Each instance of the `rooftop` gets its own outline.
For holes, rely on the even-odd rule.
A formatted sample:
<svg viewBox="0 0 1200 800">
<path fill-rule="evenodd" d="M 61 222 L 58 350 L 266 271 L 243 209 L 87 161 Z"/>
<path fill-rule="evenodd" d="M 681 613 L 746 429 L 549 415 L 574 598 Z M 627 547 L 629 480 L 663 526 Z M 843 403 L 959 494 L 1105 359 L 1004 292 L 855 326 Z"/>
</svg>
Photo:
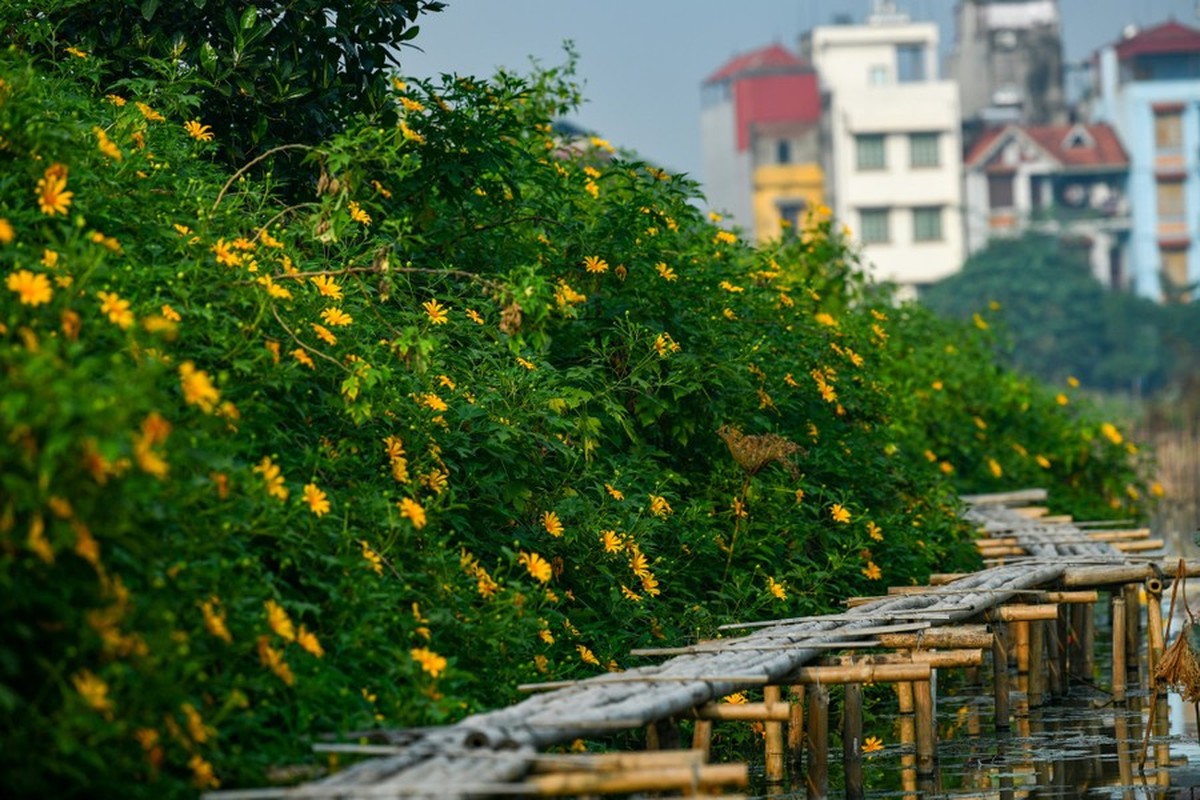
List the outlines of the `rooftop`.
<svg viewBox="0 0 1200 800">
<path fill-rule="evenodd" d="M 1169 21 L 1142 31 L 1115 44 L 1115 48 L 1118 58 L 1123 61 L 1139 56 L 1149 55 L 1194 53 L 1200 51 L 1200 31 L 1181 24 L 1173 20 Z"/>
<path fill-rule="evenodd" d="M 965 161 L 967 168 L 983 166 L 1005 142 L 1020 136 L 1031 142 L 1064 167 L 1077 168 L 1112 167 L 1128 167 L 1128 157 L 1114 130 L 1106 124 L 1077 124 L 1026 126 L 1011 125 L 988 131 L 975 143 Z"/>
<path fill-rule="evenodd" d="M 729 78 L 760 74 L 792 73 L 810 71 L 810 64 L 779 44 L 773 44 L 734 57 L 704 80 L 705 84 L 720 82 Z"/>
</svg>

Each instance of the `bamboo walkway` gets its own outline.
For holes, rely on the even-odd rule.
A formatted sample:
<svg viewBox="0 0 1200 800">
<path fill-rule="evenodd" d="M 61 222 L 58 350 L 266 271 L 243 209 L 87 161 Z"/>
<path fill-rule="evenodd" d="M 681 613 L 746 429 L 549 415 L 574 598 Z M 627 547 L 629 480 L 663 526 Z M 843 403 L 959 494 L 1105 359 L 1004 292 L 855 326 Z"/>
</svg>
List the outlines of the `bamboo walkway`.
<svg viewBox="0 0 1200 800">
<path fill-rule="evenodd" d="M 751 719 L 767 723 L 767 775 L 783 774 L 783 722 L 790 722 L 789 745 L 798 749 L 804 724 L 803 687 L 809 687 L 808 746 L 818 748 L 815 761 L 810 751 L 809 797 L 822 797 L 828 776 L 823 774 L 821 702 L 828 703 L 828 684 L 898 683 L 902 711 L 916 711 L 918 767 L 929 768 L 933 762 L 932 721 L 929 697 L 930 676 L 938 667 L 979 666 L 985 652 L 1006 668 L 1015 649 L 1023 654 L 1029 704 L 1064 694 L 1072 672 L 1091 679 L 1093 634 L 1091 611 L 1101 588 L 1110 591 L 1115 615 L 1121 614 L 1120 636 L 1137 664 L 1139 592 L 1145 589 L 1149 605 L 1146 628 L 1151 661 L 1163 651 L 1161 593 L 1176 569 L 1151 552 L 1163 546 L 1144 529 L 1118 531 L 1050 514 L 1034 504 L 1046 501 L 1044 489 L 1002 494 L 965 497 L 965 519 L 977 525 L 986 568 L 973 574 L 934 576 L 929 587 L 894 587 L 887 596 L 850 599 L 845 613 L 729 625 L 745 634 L 690 646 L 634 651 L 634 655 L 667 657 L 659 663 L 577 681 L 528 685 L 533 695 L 514 706 L 476 715 L 450 726 L 368 734 L 373 745 L 319 745 L 318 750 L 375 755 L 324 779 L 294 787 L 211 792 L 211 800 L 265 800 L 269 798 L 440 798 L 591 795 L 651 791 L 718 795 L 748 783 L 745 764 L 707 764 L 706 734 L 715 719 Z M 654 750 L 638 753 L 552 755 L 541 752 L 549 746 L 643 727 Z M 1008 668 L 995 670 L 996 729 L 1008 729 Z M 736 706 L 717 702 L 724 696 L 747 689 L 762 690 L 765 702 Z M 678 749 L 679 719 L 696 719 L 693 749 Z M 1124 697 L 1127 660 L 1120 658 L 1112 690 Z M 1187 564 L 1188 574 L 1200 574 L 1199 562 Z M 848 791 L 852 753 L 847 751 Z"/>
</svg>

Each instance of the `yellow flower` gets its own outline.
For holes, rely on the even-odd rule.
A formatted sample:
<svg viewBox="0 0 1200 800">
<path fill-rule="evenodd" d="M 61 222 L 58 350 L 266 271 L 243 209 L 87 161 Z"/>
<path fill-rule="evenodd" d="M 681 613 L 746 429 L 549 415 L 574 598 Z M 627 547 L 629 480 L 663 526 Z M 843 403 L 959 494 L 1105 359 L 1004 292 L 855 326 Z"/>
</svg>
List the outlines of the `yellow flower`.
<svg viewBox="0 0 1200 800">
<path fill-rule="evenodd" d="M 201 609 L 205 625 L 209 633 L 227 643 L 232 643 L 232 637 L 226 625 L 224 613 L 218 609 L 219 599 L 215 596 L 201 602 Z"/>
<path fill-rule="evenodd" d="M 944 387 L 943 381 L 939 380 L 935 380 L 931 385 L 932 389 L 936 391 L 942 391 Z"/>
<path fill-rule="evenodd" d="M 722 703 L 738 705 L 748 703 L 748 700 L 743 692 L 739 692 L 724 696 L 721 700 Z"/>
<path fill-rule="evenodd" d="M 204 724 L 203 720 L 200 714 L 191 703 L 185 703 L 180 707 L 185 717 L 189 736 L 196 744 L 201 744 L 207 741 L 213 734 L 212 728 Z"/>
<path fill-rule="evenodd" d="M 448 321 L 447 309 L 439 303 L 438 299 L 432 299 L 422 304 L 430 320 L 433 325 L 445 325 Z"/>
<path fill-rule="evenodd" d="M 253 468 L 253 472 L 263 475 L 268 494 L 282 501 L 286 501 L 289 495 L 289 490 L 284 484 L 284 478 L 281 473 L 281 468 L 273 462 L 269 456 L 264 456 L 260 462 Z"/>
<path fill-rule="evenodd" d="M 867 564 L 868 565 L 861 570 L 862 574 L 870 580 L 877 580 L 881 579 L 882 575 L 880 568 L 872 561 L 868 560 Z"/>
<path fill-rule="evenodd" d="M 869 521 L 867 528 L 868 534 L 870 538 L 876 541 L 883 541 L 883 535 L 882 530 L 874 521 Z"/>
<path fill-rule="evenodd" d="M 670 515 L 673 511 L 667 500 L 663 497 L 651 494 L 649 496 L 651 507 L 651 511 L 655 516 L 664 517 Z"/>
<path fill-rule="evenodd" d="M 466 316 L 473 322 L 479 325 L 483 325 L 484 321 L 483 317 L 478 312 L 473 309 L 467 309 L 465 312 Z"/>
<path fill-rule="evenodd" d="M 814 315 L 814 320 L 819 324 L 830 327 L 837 327 L 838 323 L 836 319 L 826 312 L 821 312 Z"/>
<path fill-rule="evenodd" d="M 1067 395 L 1063 393 L 1058 393 L 1055 398 L 1056 403 L 1059 405 L 1064 406 L 1069 403 L 1069 399 Z"/>
<path fill-rule="evenodd" d="M 335 326 L 345 326 L 349 325 L 353 322 L 353 318 L 337 307 L 330 307 L 322 311 L 320 316 L 328 325 Z"/>
<path fill-rule="evenodd" d="M 72 46 L 64 47 L 65 52 L 78 58 L 87 58 L 89 54 L 77 48 Z"/>
<path fill-rule="evenodd" d="M 605 530 L 601 532 L 601 542 L 606 553 L 618 553 L 622 548 L 622 544 L 619 535 L 613 530 Z"/>
<path fill-rule="evenodd" d="M 371 548 L 366 539 L 360 541 L 363 557 L 368 563 L 373 571 L 378 575 L 383 575 L 383 560 L 381 556 Z"/>
<path fill-rule="evenodd" d="M 123 159 L 123 154 L 114 142 L 109 139 L 106 131 L 102 128 L 95 126 L 93 132 L 97 138 L 97 148 L 107 157 L 119 161 Z"/>
<path fill-rule="evenodd" d="M 584 266 L 587 272 L 597 274 L 601 274 L 605 272 L 609 269 L 608 263 L 603 259 L 597 256 L 586 256 L 584 259 Z"/>
<path fill-rule="evenodd" d="M 193 773 L 192 783 L 195 788 L 202 789 L 214 789 L 219 788 L 220 782 L 215 776 L 214 769 L 211 763 L 198 754 L 193 754 L 190 758 L 188 764 Z"/>
<path fill-rule="evenodd" d="M 221 237 L 210 249 L 214 254 L 218 263 L 228 266 L 239 266 L 242 262 L 241 254 L 236 253 Z"/>
<path fill-rule="evenodd" d="M 15 232 L 11 224 L 7 218 L 0 217 L 0 244 L 11 244 L 15 239 Z"/>
<path fill-rule="evenodd" d="M 412 499 L 405 497 L 398 504 L 401 516 L 408 518 L 417 530 L 421 529 L 427 524 L 426 514 L 421 505 Z"/>
<path fill-rule="evenodd" d="M 213 385 L 209 377 L 205 371 L 195 369 L 193 362 L 189 360 L 180 365 L 179 370 L 180 380 L 185 402 L 189 404 L 197 405 L 206 413 L 211 413 L 220 398 L 220 393 Z"/>
<path fill-rule="evenodd" d="M 831 509 L 831 516 L 834 521 L 838 523 L 845 524 L 849 523 L 851 518 L 850 512 L 840 504 L 834 503 Z"/>
<path fill-rule="evenodd" d="M 987 460 L 987 466 L 992 475 L 996 478 L 1000 478 L 1003 474 L 1003 470 L 1000 464 L 993 458 L 989 457 Z"/>
<path fill-rule="evenodd" d="M 554 511 L 548 511 L 543 514 L 542 520 L 545 530 L 552 536 L 557 537 L 561 537 L 564 531 L 564 527 L 557 515 Z"/>
<path fill-rule="evenodd" d="M 296 641 L 299 646 L 314 656 L 320 658 L 324 655 L 324 651 L 317 637 L 303 626 L 305 625 L 300 625 L 296 637 Z"/>
<path fill-rule="evenodd" d="M 435 393 L 425 393 L 419 397 L 420 404 L 425 406 L 436 412 L 443 412 L 448 410 L 448 405 Z"/>
<path fill-rule="evenodd" d="M 620 588 L 623 596 L 628 599 L 634 602 L 642 602 L 642 596 L 636 593 L 623 584 L 620 584 Z"/>
<path fill-rule="evenodd" d="M 715 235 L 713 240 L 714 244 L 720 243 L 733 244 L 737 242 L 737 238 L 736 235 L 728 231 L 718 231 Z"/>
<path fill-rule="evenodd" d="M 663 279 L 669 282 L 675 281 L 677 276 L 673 269 L 668 266 L 665 262 L 659 262 L 656 266 L 656 270 Z"/>
<path fill-rule="evenodd" d="M 203 142 L 213 141 L 213 137 L 210 126 L 201 124 L 197 118 L 184 123 L 184 127 L 188 135 L 197 140 Z"/>
<path fill-rule="evenodd" d="M 337 337 L 325 327 L 317 323 L 310 323 L 316 335 L 331 346 L 337 344 Z"/>
<path fill-rule="evenodd" d="M 160 311 L 161 315 L 166 319 L 173 322 L 177 322 L 181 321 L 181 315 L 168 304 L 162 304 Z"/>
<path fill-rule="evenodd" d="M 126 99 L 117 95 L 113 94 L 108 94 L 104 96 L 109 102 L 118 107 L 122 107 L 127 103 Z"/>
<path fill-rule="evenodd" d="M 42 213 L 51 216 L 58 214 L 65 215 L 72 201 L 73 193 L 65 190 L 67 182 L 68 170 L 65 165 L 55 163 L 45 170 L 43 177 L 39 179 L 36 189 L 39 207 Z"/>
<path fill-rule="evenodd" d="M 1106 422 L 1101 425 L 1101 434 L 1115 445 L 1120 445 L 1123 441 L 1123 437 L 1117 428 L 1109 422 Z"/>
<path fill-rule="evenodd" d="M 348 209 L 353 220 L 365 226 L 371 224 L 372 220 L 368 213 L 363 210 L 356 201 L 351 200 L 348 204 Z"/>
<path fill-rule="evenodd" d="M 552 569 L 550 564 L 545 559 L 535 552 L 526 553 L 522 552 L 519 557 L 519 563 L 525 566 L 531 577 L 542 583 L 547 583 L 552 576 Z"/>
<path fill-rule="evenodd" d="M 261 664 L 266 667 L 287 685 L 293 685 L 295 678 L 289 666 L 280 652 L 271 647 L 268 637 L 264 635 L 257 638 L 257 648 Z"/>
<path fill-rule="evenodd" d="M 399 124 L 403 137 L 407 140 L 412 141 L 419 145 L 425 143 L 425 138 L 419 133 L 413 130 L 407 125 L 405 121 L 401 120 Z"/>
<path fill-rule="evenodd" d="M 145 119 L 151 122 L 160 122 L 166 119 L 159 113 L 143 102 L 136 102 L 135 104 Z"/>
<path fill-rule="evenodd" d="M 600 663 L 591 650 L 583 644 L 577 644 L 576 648 L 582 661 L 589 664 L 600 666 Z"/>
<path fill-rule="evenodd" d="M 1051 467 L 1051 463 L 1048 458 L 1041 454 L 1037 454 L 1035 457 L 1036 462 L 1038 463 L 1040 467 L 1044 469 L 1048 469 Z"/>
<path fill-rule="evenodd" d="M 640 551 L 635 551 L 630 558 L 629 566 L 634 575 L 640 577 L 650 574 L 647 557 Z"/>
<path fill-rule="evenodd" d="M 109 718 L 112 714 L 113 704 L 108 695 L 108 686 L 103 680 L 87 669 L 84 669 L 72 676 L 71 680 L 76 690 L 88 706 Z"/>
<path fill-rule="evenodd" d="M 28 270 L 19 270 L 8 275 L 6 281 L 7 288 L 17 294 L 21 304 L 35 306 L 48 302 L 52 299 L 53 292 L 48 278 L 43 274 L 36 274 Z"/>
<path fill-rule="evenodd" d="M 341 288 L 331 276 L 323 275 L 319 275 L 311 278 L 311 282 L 316 285 L 321 295 L 326 296 L 339 301 L 344 297 Z"/>
<path fill-rule="evenodd" d="M 615 500 L 620 501 L 624 501 L 624 494 L 619 490 L 607 483 L 603 484 L 608 494 Z"/>
<path fill-rule="evenodd" d="M 786 588 L 785 584 L 775 581 L 773 577 L 767 576 L 767 586 L 770 593 L 777 599 L 781 601 L 786 601 L 787 597 Z"/>
<path fill-rule="evenodd" d="M 425 107 L 420 103 L 407 97 L 401 97 L 400 100 L 406 111 L 415 112 L 419 113 L 425 111 Z"/>
<path fill-rule="evenodd" d="M 275 633 L 287 641 L 295 641 L 295 628 L 285 609 L 272 599 L 265 602 L 265 608 L 267 612 L 268 624 Z"/>
<path fill-rule="evenodd" d="M 972 320 L 974 325 L 981 330 L 987 330 L 989 327 L 988 323 L 977 313 L 973 313 Z"/>
<path fill-rule="evenodd" d="M 870 736 L 865 739 L 862 746 L 862 752 L 865 754 L 871 754 L 880 751 L 884 748 L 883 742 L 878 737 Z"/>
<path fill-rule="evenodd" d="M 304 486 L 303 501 L 308 504 L 313 514 L 320 517 L 329 512 L 331 505 L 327 498 L 326 493 L 321 490 L 314 484 L 311 483 Z"/>
<path fill-rule="evenodd" d="M 295 360 L 311 369 L 315 369 L 315 364 L 313 360 L 303 348 L 298 348 L 290 352 L 290 354 Z"/>
<path fill-rule="evenodd" d="M 519 356 L 515 358 L 519 365 L 527 370 L 532 371 L 536 370 L 537 368 L 535 364 L 524 358 Z"/>
</svg>

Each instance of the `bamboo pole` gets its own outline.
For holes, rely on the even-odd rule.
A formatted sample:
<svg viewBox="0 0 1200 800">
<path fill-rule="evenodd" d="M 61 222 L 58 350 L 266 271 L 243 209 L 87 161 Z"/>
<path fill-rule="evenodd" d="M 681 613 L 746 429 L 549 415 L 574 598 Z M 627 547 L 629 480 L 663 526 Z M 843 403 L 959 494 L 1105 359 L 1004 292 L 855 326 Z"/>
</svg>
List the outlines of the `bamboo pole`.
<svg viewBox="0 0 1200 800">
<path fill-rule="evenodd" d="M 1098 531 L 1087 533 L 1087 537 L 1094 541 L 1107 543 L 1150 538 L 1151 533 L 1150 528 L 1138 528 L 1140 529 L 1120 530 L 1110 530 Z"/>
<path fill-rule="evenodd" d="M 799 768 L 803 761 L 804 719 L 804 709 L 805 687 L 801 685 L 794 685 L 789 688 L 790 708 L 790 714 L 788 724 L 788 737 L 787 744 L 791 763 L 794 768 Z"/>
<path fill-rule="evenodd" d="M 915 649 L 924 647 L 952 649 L 961 648 L 969 649 L 980 648 L 990 648 L 992 644 L 992 635 L 985 624 L 975 625 L 951 626 L 936 628 L 920 633 L 883 634 L 878 637 L 880 646 L 891 649 Z"/>
<path fill-rule="evenodd" d="M 876 665 L 889 664 L 928 664 L 931 669 L 944 668 L 964 668 L 981 665 L 983 661 L 982 649 L 962 649 L 892 653 L 884 653 L 862 656 L 841 656 L 830 660 L 829 664 L 872 664 Z"/>
<path fill-rule="evenodd" d="M 1147 620 L 1148 684 L 1152 687 L 1155 681 L 1154 677 L 1165 648 L 1161 599 L 1162 595 L 1162 583 L 1155 579 L 1153 584 L 1147 581 L 1147 601 L 1146 606 Z"/>
<path fill-rule="evenodd" d="M 768 783 L 782 783 L 784 779 L 784 749 L 783 724 L 790 716 L 790 708 L 782 701 L 781 688 L 777 685 L 770 685 L 764 688 L 764 705 L 768 707 L 777 707 L 783 712 L 778 719 L 771 719 L 764 722 L 765 778 Z"/>
<path fill-rule="evenodd" d="M 729 786 L 744 787 L 748 785 L 748 770 L 745 764 L 708 764 L 702 765 L 680 766 L 633 770 L 612 773 L 578 772 L 554 773 L 530 777 L 524 784 L 532 794 L 543 796 L 559 796 L 585 794 L 609 794 L 679 789 L 683 791 L 709 790 Z"/>
<path fill-rule="evenodd" d="M 1163 549 L 1165 545 L 1165 540 L 1161 539 L 1149 539 L 1141 541 L 1118 542 L 1111 545 L 1114 548 L 1124 553 L 1143 552 Z"/>
<path fill-rule="evenodd" d="M 917 785 L 916 762 L 916 730 L 914 712 L 914 685 L 908 681 L 896 684 L 898 700 L 898 717 L 900 740 L 903 748 L 900 761 L 901 765 L 901 780 L 904 791 L 915 792 Z"/>
<path fill-rule="evenodd" d="M 994 506 L 998 505 L 1005 506 L 1017 503 L 1032 503 L 1045 501 L 1048 496 L 1047 489 L 1033 488 L 999 493 L 985 493 L 969 495 L 963 495 L 959 498 L 966 504 L 978 506 Z"/>
<path fill-rule="evenodd" d="M 1083 623 L 1081 649 L 1083 657 L 1082 667 L 1089 682 L 1094 680 L 1095 662 L 1095 622 L 1094 605 L 1079 605 L 1074 607 L 1083 609 Z"/>
<path fill-rule="evenodd" d="M 1140 622 L 1141 614 L 1140 587 L 1136 584 L 1126 584 L 1123 588 L 1123 594 L 1125 601 L 1126 620 L 1125 627 L 1125 645 L 1127 672 L 1137 672 L 1136 684 L 1141 687 L 1142 660 L 1140 656 L 1141 627 Z"/>
<path fill-rule="evenodd" d="M 1059 612 L 1055 620 L 1047 622 L 1047 682 L 1050 695 L 1053 700 L 1061 699 L 1067 692 L 1066 669 L 1066 635 L 1065 620 L 1067 605 L 1060 605 Z"/>
<path fill-rule="evenodd" d="M 1047 679 L 1044 655 L 1046 626 L 1052 623 L 1046 621 L 1029 622 L 1029 639 L 1028 662 L 1029 670 L 1028 703 L 1031 708 L 1036 708 L 1042 706 L 1045 700 Z"/>
<path fill-rule="evenodd" d="M 828 689 L 823 685 L 816 685 L 808 689 L 809 706 L 807 713 L 807 743 L 808 755 L 805 772 L 806 794 L 808 800 L 825 800 L 828 795 L 828 714 L 829 695 Z"/>
<path fill-rule="evenodd" d="M 1127 666 L 1126 661 L 1126 638 L 1125 634 L 1126 622 L 1125 599 L 1123 595 L 1113 597 L 1111 610 L 1112 628 L 1111 684 L 1112 698 L 1115 703 L 1124 703 L 1126 699 Z"/>
<path fill-rule="evenodd" d="M 1007 626 L 1002 622 L 993 627 L 993 678 L 995 718 L 994 725 L 996 731 L 1006 731 L 1010 729 L 1010 724 L 1007 635 Z"/>
<path fill-rule="evenodd" d="M 1040 599 L 1044 602 L 1049 603 L 1063 603 L 1067 604 L 1082 603 L 1096 603 L 1099 599 L 1099 592 L 1094 589 L 1092 590 L 1060 591 L 1048 591 L 1041 593 Z"/>
<path fill-rule="evenodd" d="M 571 771 L 622 771 L 703 764 L 708 760 L 703 751 L 694 748 L 688 749 L 577 754 L 537 754 L 531 758 L 531 772 L 536 773 Z"/>
<path fill-rule="evenodd" d="M 799 684 L 881 683 L 899 681 L 929 680 L 931 667 L 928 663 L 865 664 L 810 667 L 803 667 L 796 671 L 792 681 Z"/>
<path fill-rule="evenodd" d="M 842 709 L 843 713 L 843 758 L 845 774 L 845 800 L 861 800 L 865 797 L 864 784 L 862 746 L 863 722 L 863 692 L 861 684 L 846 684 Z"/>
<path fill-rule="evenodd" d="M 989 559 L 1007 556 L 1014 556 L 1025 555 L 1027 551 L 1023 547 L 1016 545 L 1010 546 L 981 547 L 977 550 L 982 558 Z"/>
<path fill-rule="evenodd" d="M 1070 636 L 1069 640 L 1071 678 L 1087 682 L 1091 680 L 1090 672 L 1085 669 L 1086 654 L 1084 652 L 1084 638 L 1083 631 L 1085 624 L 1084 620 L 1086 608 L 1081 605 L 1075 605 L 1070 608 Z"/>
<path fill-rule="evenodd" d="M 1028 506 L 1024 507 L 1013 508 L 1012 511 L 1019 516 L 1029 519 L 1038 519 L 1045 516 L 1049 513 L 1049 508 L 1042 506 Z"/>
<path fill-rule="evenodd" d="M 712 720 L 697 719 L 694 724 L 693 733 L 692 749 L 701 752 L 703 755 L 702 761 L 707 761 L 711 750 Z"/>
<path fill-rule="evenodd" d="M 990 622 L 1024 622 L 1053 619 L 1057 617 L 1057 604 L 1047 603 L 1045 604 L 1011 605 L 1004 605 L 992 608 L 985 612 L 983 616 Z"/>
<path fill-rule="evenodd" d="M 1127 563 L 1069 568 L 1064 571 L 1061 582 L 1064 587 L 1071 588 L 1138 582 L 1153 578 L 1164 572 L 1174 572 L 1175 564 L 1164 564 L 1160 562 L 1147 562 L 1138 564 Z M 1185 561 L 1186 576 L 1191 577 L 1200 575 L 1200 560 Z"/>
<path fill-rule="evenodd" d="M 1017 667 L 1018 676 L 1028 675 L 1030 667 L 1030 622 L 1026 620 L 1017 620 L 1009 627 L 1012 634 L 1012 647 Z"/>
<path fill-rule="evenodd" d="M 931 681 L 926 680 L 913 683 L 914 707 L 914 721 L 916 729 L 917 751 L 917 768 L 918 776 L 928 776 L 933 774 L 935 761 L 936 745 L 936 733 Z"/>
<path fill-rule="evenodd" d="M 973 573 L 932 573 L 929 578 L 929 586 L 939 586 L 948 584 L 972 574 Z"/>
<path fill-rule="evenodd" d="M 691 713 L 698 720 L 719 721 L 742 721 L 779 723 L 790 721 L 791 711 L 789 704 L 773 701 L 758 703 L 739 703 L 735 704 L 711 702 L 698 706 Z"/>
</svg>

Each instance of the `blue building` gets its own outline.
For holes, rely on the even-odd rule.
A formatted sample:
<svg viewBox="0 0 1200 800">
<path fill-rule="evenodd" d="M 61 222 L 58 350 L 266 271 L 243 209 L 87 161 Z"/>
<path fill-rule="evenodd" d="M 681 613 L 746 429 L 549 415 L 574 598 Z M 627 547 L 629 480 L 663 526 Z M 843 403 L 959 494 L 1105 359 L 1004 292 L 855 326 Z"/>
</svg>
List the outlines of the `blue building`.
<svg viewBox="0 0 1200 800">
<path fill-rule="evenodd" d="M 1200 277 L 1200 31 L 1172 21 L 1129 35 L 1097 52 L 1095 117 L 1117 129 L 1129 156 L 1129 196 L 1131 215 L 1130 261 L 1132 289 L 1142 296 L 1165 302 L 1191 300 Z"/>
</svg>

